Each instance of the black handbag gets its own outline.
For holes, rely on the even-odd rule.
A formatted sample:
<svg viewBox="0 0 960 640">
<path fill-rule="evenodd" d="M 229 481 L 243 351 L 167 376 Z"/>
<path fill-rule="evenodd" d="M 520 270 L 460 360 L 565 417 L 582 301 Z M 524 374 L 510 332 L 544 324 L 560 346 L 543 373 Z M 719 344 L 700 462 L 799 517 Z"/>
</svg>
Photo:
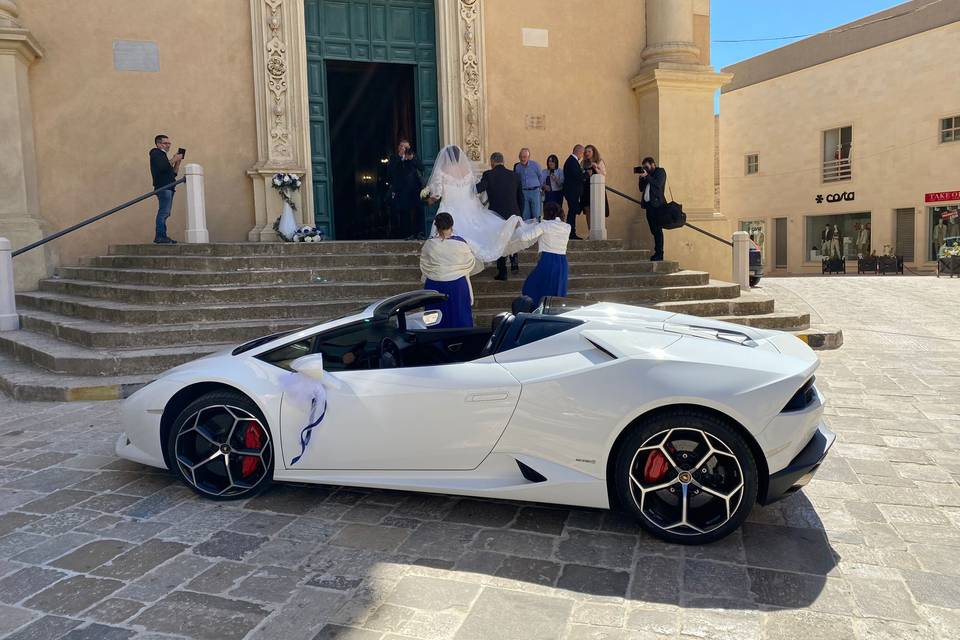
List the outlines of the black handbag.
<svg viewBox="0 0 960 640">
<path fill-rule="evenodd" d="M 662 206 L 659 210 L 660 225 L 664 230 L 677 229 L 683 227 L 686 223 L 686 215 L 682 208 L 681 204 L 673 201 L 672 190 L 670 190 L 671 201 Z"/>
</svg>

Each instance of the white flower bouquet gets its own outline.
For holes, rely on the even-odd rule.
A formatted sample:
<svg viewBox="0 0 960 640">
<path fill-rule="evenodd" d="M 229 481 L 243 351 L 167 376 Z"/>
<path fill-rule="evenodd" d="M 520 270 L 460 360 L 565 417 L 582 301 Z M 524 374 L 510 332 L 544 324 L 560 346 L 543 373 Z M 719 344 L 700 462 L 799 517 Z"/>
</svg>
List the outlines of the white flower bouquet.
<svg viewBox="0 0 960 640">
<path fill-rule="evenodd" d="M 423 201 L 429 201 L 432 196 L 432 194 L 429 187 L 426 187 L 421 190 L 420 195 L 420 199 Z"/>
</svg>

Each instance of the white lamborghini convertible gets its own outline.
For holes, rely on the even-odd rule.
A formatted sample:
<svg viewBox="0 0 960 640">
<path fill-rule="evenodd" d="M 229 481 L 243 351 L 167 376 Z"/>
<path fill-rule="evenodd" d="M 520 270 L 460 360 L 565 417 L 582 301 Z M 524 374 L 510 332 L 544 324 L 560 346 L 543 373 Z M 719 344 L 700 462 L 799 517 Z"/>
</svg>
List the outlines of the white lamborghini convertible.
<svg viewBox="0 0 960 640">
<path fill-rule="evenodd" d="M 808 483 L 836 437 L 821 420 L 823 400 L 813 383 L 819 358 L 802 341 L 788 334 L 627 305 L 548 299 L 534 313 L 499 314 L 490 328 L 434 329 L 441 312 L 424 310 L 444 297 L 434 291 L 416 291 L 386 299 L 352 315 L 295 332 L 268 336 L 172 369 L 130 397 L 122 407 L 123 428 L 115 449 L 121 457 L 170 470 L 197 492 L 213 499 L 246 499 L 276 480 L 444 493 L 627 510 L 651 533 L 669 541 L 694 544 L 718 540 L 739 526 L 755 503 L 769 504 Z"/>
</svg>

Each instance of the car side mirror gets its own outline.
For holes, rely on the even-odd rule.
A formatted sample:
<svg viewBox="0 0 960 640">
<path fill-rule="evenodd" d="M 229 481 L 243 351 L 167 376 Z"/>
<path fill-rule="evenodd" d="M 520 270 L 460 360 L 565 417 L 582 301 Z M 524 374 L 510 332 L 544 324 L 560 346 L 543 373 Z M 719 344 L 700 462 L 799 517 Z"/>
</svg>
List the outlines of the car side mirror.
<svg viewBox="0 0 960 640">
<path fill-rule="evenodd" d="M 439 310 L 428 310 L 406 314 L 406 327 L 411 330 L 426 329 L 435 326 L 441 322 L 443 313 Z"/>
<path fill-rule="evenodd" d="M 316 380 L 320 380 L 323 375 L 323 358 L 322 354 L 312 354 L 297 358 L 290 363 L 291 368 L 295 371 Z"/>
<path fill-rule="evenodd" d="M 426 327 L 431 327 L 436 325 L 440 323 L 442 319 L 442 311 L 437 309 L 437 310 L 424 311 L 423 316 L 423 321 Z"/>
</svg>

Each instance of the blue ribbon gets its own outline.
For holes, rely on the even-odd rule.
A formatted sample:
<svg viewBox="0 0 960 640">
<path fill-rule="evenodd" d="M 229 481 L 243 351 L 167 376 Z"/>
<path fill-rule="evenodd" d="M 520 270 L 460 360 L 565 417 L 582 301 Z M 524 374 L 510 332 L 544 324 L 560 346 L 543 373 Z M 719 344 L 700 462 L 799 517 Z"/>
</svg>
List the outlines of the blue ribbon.
<svg viewBox="0 0 960 640">
<path fill-rule="evenodd" d="M 326 401 L 324 399 L 324 405 L 320 415 L 317 419 L 303 428 L 300 434 L 300 442 L 301 448 L 300 452 L 291 462 L 291 466 L 296 464 L 302 457 L 311 438 L 312 430 L 320 424 L 324 418 L 327 407 Z M 317 401 L 315 397 L 311 402 L 310 415 L 312 415 Z"/>
</svg>

